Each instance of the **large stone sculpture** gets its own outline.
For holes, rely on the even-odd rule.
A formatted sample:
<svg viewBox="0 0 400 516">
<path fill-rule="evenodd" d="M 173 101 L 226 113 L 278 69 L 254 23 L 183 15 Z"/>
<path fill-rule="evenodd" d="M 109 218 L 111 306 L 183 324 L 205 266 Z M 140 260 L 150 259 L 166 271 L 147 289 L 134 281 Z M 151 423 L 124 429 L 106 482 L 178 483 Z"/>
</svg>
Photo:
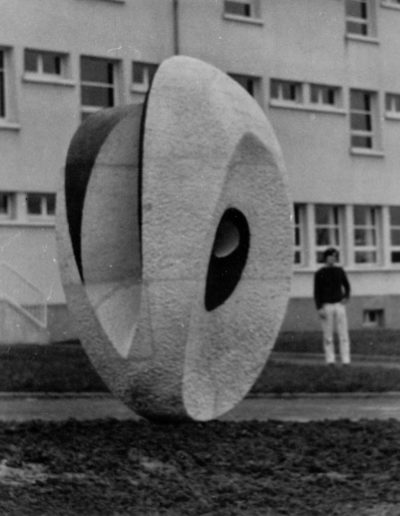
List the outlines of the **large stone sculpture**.
<svg viewBox="0 0 400 516">
<path fill-rule="evenodd" d="M 148 418 L 210 420 L 229 410 L 246 395 L 263 367 L 277 336 L 288 298 L 292 257 L 292 234 L 287 187 L 280 149 L 264 113 L 243 88 L 219 70 L 198 60 L 186 57 L 174 57 L 165 61 L 158 70 L 146 103 L 101 111 L 84 121 L 72 140 L 67 158 L 64 184 L 60 191 L 57 230 L 61 274 L 70 311 L 77 323 L 83 346 L 96 369 L 116 396 L 137 412 Z"/>
</svg>

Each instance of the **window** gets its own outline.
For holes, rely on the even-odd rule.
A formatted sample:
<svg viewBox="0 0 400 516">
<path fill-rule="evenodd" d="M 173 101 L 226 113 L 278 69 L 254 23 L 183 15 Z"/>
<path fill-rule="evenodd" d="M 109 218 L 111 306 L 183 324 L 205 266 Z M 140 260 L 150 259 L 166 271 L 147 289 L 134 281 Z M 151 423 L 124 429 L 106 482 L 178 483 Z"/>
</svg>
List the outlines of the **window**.
<svg viewBox="0 0 400 516">
<path fill-rule="evenodd" d="M 25 72 L 41 75 L 48 75 L 61 77 L 65 75 L 65 64 L 66 56 L 62 54 L 54 52 L 30 50 L 31 49 L 26 49 L 24 55 L 24 66 Z"/>
<path fill-rule="evenodd" d="M 146 63 L 142 62 L 134 62 L 132 70 L 132 78 L 133 90 L 141 92 L 147 92 L 150 88 L 156 72 L 158 68 L 157 64 Z"/>
<path fill-rule="evenodd" d="M 382 309 L 368 309 L 363 311 L 363 326 L 371 328 L 377 328 L 384 327 L 384 310 Z"/>
<path fill-rule="evenodd" d="M 341 237 L 340 210 L 338 206 L 322 205 L 315 205 L 315 235 L 316 257 L 317 263 L 324 263 L 323 254 L 327 247 L 335 247 L 338 251 L 340 256 L 340 250 L 342 238 Z"/>
<path fill-rule="evenodd" d="M 55 214 L 56 202 L 56 198 L 55 194 L 51 193 L 27 193 L 26 197 L 27 203 L 27 210 L 28 216 L 37 217 L 53 217 Z"/>
<path fill-rule="evenodd" d="M 372 109 L 376 107 L 376 103 L 374 100 L 374 93 L 358 90 L 351 90 L 350 95 L 350 115 L 351 137 L 351 147 L 356 148 L 371 149 L 376 146 L 376 136 L 373 130 L 374 120 L 375 117 Z"/>
<path fill-rule="evenodd" d="M 400 206 L 393 206 L 389 208 L 390 232 L 390 259 L 391 263 L 400 264 Z"/>
<path fill-rule="evenodd" d="M 389 115 L 400 117 L 400 94 L 396 94 L 388 93 L 387 92 L 385 100 L 386 114 Z"/>
<path fill-rule="evenodd" d="M 229 74 L 229 76 L 237 82 L 252 96 L 260 103 L 262 102 L 261 95 L 261 79 L 258 77 L 244 75 L 236 74 Z"/>
<path fill-rule="evenodd" d="M 81 57 L 80 69 L 81 77 L 81 92 L 82 118 L 102 108 L 112 107 L 116 104 L 115 83 L 115 64 L 112 60 L 90 57 Z"/>
<path fill-rule="evenodd" d="M 272 79 L 271 82 L 271 99 L 283 102 L 294 103 L 301 103 L 303 99 L 302 90 L 302 84 L 298 82 Z"/>
<path fill-rule="evenodd" d="M 347 34 L 365 37 L 366 36 L 372 36 L 371 17 L 371 0 L 346 0 L 346 30 Z"/>
<path fill-rule="evenodd" d="M 333 86 L 310 84 L 310 103 L 325 106 L 338 107 L 340 104 L 340 88 Z"/>
<path fill-rule="evenodd" d="M 259 0 L 224 0 L 224 13 L 229 15 L 250 18 L 258 18 L 260 14 L 259 13 Z"/>
<path fill-rule="evenodd" d="M 0 118 L 6 118 L 6 79 L 5 60 L 4 51 L 0 50 Z"/>
<path fill-rule="evenodd" d="M 11 219 L 15 218 L 15 195 L 11 193 L 7 192 L 0 192 L 0 220 L 5 219 Z"/>
<path fill-rule="evenodd" d="M 294 207 L 294 261 L 295 265 L 304 265 L 305 263 L 305 206 L 296 204 Z"/>
<path fill-rule="evenodd" d="M 378 217 L 377 208 L 368 206 L 362 206 L 361 205 L 353 207 L 354 254 L 354 260 L 356 264 L 378 264 Z"/>
</svg>

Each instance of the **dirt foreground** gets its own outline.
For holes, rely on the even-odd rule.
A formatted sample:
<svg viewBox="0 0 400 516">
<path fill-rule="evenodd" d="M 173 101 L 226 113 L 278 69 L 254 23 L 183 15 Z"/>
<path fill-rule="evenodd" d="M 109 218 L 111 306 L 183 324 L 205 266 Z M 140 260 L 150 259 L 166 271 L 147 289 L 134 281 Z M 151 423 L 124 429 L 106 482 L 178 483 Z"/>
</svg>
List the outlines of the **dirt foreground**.
<svg viewBox="0 0 400 516">
<path fill-rule="evenodd" d="M 204 424 L 158 425 L 152 423 L 109 419 L 89 421 L 0 423 L 0 514 L 20 516 L 109 515 L 230 516 L 234 515 L 265 516 L 289 515 L 396 516 L 400 515 L 400 423 L 392 420 L 351 422 L 347 420 L 301 423 L 263 422 L 213 422 Z"/>
</svg>

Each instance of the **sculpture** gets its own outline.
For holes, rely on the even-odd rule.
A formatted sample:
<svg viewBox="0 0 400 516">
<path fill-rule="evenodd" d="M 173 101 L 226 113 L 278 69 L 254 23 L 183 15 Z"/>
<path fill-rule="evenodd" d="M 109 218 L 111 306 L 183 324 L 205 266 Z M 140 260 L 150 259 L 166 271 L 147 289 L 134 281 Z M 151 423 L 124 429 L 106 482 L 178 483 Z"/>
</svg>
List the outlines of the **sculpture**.
<svg viewBox="0 0 400 516">
<path fill-rule="evenodd" d="M 58 206 L 57 234 L 61 275 L 70 312 L 77 322 L 83 346 L 96 369 L 116 396 L 138 413 L 151 419 L 179 419 L 210 420 L 229 410 L 246 395 L 264 366 L 279 330 L 289 294 L 292 257 L 292 233 L 287 183 L 279 145 L 263 112 L 245 90 L 221 71 L 196 59 L 180 56 L 165 60 L 157 72 L 145 104 L 103 110 L 84 121 L 71 141 Z"/>
</svg>

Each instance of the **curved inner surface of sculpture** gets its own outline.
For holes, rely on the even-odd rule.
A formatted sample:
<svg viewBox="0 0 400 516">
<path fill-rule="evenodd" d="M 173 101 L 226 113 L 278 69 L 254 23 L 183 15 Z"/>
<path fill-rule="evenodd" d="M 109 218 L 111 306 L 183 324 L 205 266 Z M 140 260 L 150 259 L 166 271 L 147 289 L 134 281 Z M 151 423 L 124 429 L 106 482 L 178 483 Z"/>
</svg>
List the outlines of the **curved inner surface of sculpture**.
<svg viewBox="0 0 400 516">
<path fill-rule="evenodd" d="M 177 419 L 211 420 L 229 410 L 245 396 L 261 371 L 273 346 L 283 318 L 289 293 L 292 256 L 292 232 L 286 175 L 279 146 L 266 117 L 253 98 L 223 72 L 196 59 L 180 56 L 165 60 L 156 75 L 146 103 L 105 110 L 91 116 L 80 127 L 71 142 L 58 203 L 57 233 L 61 275 L 70 312 L 74 319 L 83 345 L 94 366 L 116 396 L 138 413 L 156 420 Z"/>
</svg>

